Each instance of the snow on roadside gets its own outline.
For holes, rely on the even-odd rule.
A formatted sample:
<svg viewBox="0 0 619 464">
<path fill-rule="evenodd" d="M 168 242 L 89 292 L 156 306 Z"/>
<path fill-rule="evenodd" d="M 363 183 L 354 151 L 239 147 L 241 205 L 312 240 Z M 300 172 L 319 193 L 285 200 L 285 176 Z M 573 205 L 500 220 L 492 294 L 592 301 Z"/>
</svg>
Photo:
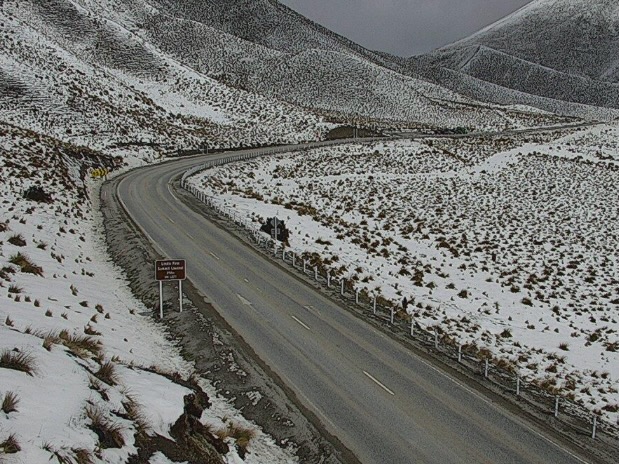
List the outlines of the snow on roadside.
<svg viewBox="0 0 619 464">
<path fill-rule="evenodd" d="M 106 254 L 99 218 L 88 198 L 89 186 L 83 181 L 87 168 L 114 164 L 111 159 L 90 150 L 71 146 L 3 124 L 0 128 L 0 193 L 0 288 L 3 299 L 0 311 L 0 460 L 9 463 L 43 463 L 52 460 L 84 460 L 79 462 L 124 462 L 136 451 L 136 437 L 143 433 L 170 438 L 170 428 L 183 413 L 184 397 L 192 390 L 172 380 L 176 376 L 183 379 L 196 378 L 193 365 L 183 360 L 177 347 L 166 338 L 164 328 L 150 318 L 151 311 L 131 295 L 126 279 Z M 230 462 L 296 462 L 293 448 L 282 450 L 254 424 L 246 421 L 205 380 L 197 378 L 207 392 L 213 407 L 204 411 L 202 422 L 220 423 L 223 416 L 242 423 L 256 438 L 250 439 L 244 461 L 239 458 L 233 438 L 226 438 L 231 450 L 225 458 Z M 24 192 L 34 185 L 48 201 L 33 201 L 23 198 Z M 151 462 L 171 462 L 160 452 L 152 456 Z"/>
<path fill-rule="evenodd" d="M 194 176 L 190 181 L 223 206 L 234 209 L 257 224 L 266 217 L 278 216 L 291 232 L 290 247 L 362 289 L 399 305 L 405 295 L 411 303 L 407 311 L 424 327 L 439 327 L 461 343 L 489 349 L 495 357 L 507 360 L 528 379 L 557 390 L 615 422 L 619 416 L 619 393 L 615 384 L 619 376 L 619 324 L 616 307 L 619 302 L 619 272 L 616 256 L 619 211 L 616 206 L 619 125 L 609 125 L 562 134 L 522 136 L 511 139 L 402 141 L 327 148 L 270 157 L 219 167 Z"/>
</svg>

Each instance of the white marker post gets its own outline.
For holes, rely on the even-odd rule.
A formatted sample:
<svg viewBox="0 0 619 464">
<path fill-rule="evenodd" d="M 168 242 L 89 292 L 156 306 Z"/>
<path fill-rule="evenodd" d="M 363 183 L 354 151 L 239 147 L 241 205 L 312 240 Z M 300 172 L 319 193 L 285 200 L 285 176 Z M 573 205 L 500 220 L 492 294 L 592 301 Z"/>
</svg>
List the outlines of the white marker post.
<svg viewBox="0 0 619 464">
<path fill-rule="evenodd" d="M 163 319 L 163 281 L 159 281 L 159 303 L 160 315 L 160 319 Z"/>
</svg>

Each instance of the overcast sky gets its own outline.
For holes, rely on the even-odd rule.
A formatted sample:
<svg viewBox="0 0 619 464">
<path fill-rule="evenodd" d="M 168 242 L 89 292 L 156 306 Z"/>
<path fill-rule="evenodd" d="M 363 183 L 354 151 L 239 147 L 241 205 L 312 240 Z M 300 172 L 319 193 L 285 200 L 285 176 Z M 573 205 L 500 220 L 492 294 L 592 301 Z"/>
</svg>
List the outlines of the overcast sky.
<svg viewBox="0 0 619 464">
<path fill-rule="evenodd" d="M 531 0 L 281 0 L 279 1 L 318 23 L 372 50 L 384 51 L 402 56 L 410 56 L 431 50 L 465 37 L 527 4 Z"/>
</svg>

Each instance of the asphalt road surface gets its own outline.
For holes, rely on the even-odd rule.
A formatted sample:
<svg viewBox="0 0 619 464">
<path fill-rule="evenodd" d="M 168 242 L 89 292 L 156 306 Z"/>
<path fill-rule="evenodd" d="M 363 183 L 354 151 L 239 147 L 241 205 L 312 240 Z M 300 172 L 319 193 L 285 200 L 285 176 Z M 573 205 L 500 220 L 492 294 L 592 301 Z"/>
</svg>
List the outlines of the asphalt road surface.
<svg viewBox="0 0 619 464">
<path fill-rule="evenodd" d="M 132 217 L 155 244 L 161 253 L 169 258 L 186 258 L 188 265 L 188 277 L 255 351 L 292 389 L 303 404 L 315 413 L 329 431 L 336 436 L 364 463 L 555 463 L 560 464 L 585 462 L 523 420 L 508 413 L 476 392 L 448 376 L 385 335 L 340 307 L 300 280 L 261 256 L 234 237 L 190 209 L 176 197 L 170 185 L 171 180 L 203 159 L 193 158 L 135 170 L 124 176 L 118 185 L 117 193 Z M 211 159 L 229 155 L 214 155 Z"/>
</svg>

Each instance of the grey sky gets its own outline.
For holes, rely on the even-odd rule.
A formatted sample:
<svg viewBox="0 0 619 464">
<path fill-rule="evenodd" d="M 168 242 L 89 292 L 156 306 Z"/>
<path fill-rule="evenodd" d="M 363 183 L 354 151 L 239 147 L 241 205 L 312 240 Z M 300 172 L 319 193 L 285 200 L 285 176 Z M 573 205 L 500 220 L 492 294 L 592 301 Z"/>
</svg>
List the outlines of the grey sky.
<svg viewBox="0 0 619 464">
<path fill-rule="evenodd" d="M 465 37 L 527 4 L 531 0 L 281 0 L 279 1 L 322 25 L 370 49 L 384 51 L 398 55 L 407 56 L 426 52 Z"/>
</svg>

